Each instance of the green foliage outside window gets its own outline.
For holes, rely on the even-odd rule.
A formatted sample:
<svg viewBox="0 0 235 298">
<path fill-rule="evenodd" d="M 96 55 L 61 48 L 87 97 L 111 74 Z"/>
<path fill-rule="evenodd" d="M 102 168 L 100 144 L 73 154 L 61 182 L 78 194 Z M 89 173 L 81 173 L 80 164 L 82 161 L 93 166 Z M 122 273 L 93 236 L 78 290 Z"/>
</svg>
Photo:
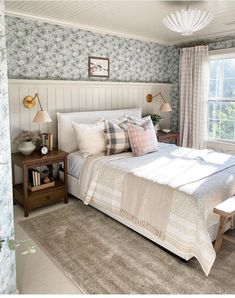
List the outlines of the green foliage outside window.
<svg viewBox="0 0 235 298">
<path fill-rule="evenodd" d="M 235 141 L 235 133 L 234 135 L 235 129 L 235 103 L 231 102 L 227 103 L 217 103 L 209 102 L 209 119 L 208 126 L 209 138 L 220 139 L 226 140 Z"/>
</svg>

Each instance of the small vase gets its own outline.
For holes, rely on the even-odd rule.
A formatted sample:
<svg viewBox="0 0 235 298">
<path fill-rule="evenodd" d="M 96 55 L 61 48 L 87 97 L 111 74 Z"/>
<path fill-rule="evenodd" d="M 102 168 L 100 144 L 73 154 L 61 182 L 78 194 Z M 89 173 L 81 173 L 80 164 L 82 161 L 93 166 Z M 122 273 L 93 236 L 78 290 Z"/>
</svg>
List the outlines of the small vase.
<svg viewBox="0 0 235 298">
<path fill-rule="evenodd" d="M 18 146 L 18 150 L 24 155 L 29 155 L 34 151 L 36 147 L 33 143 L 32 141 L 26 141 L 28 142 L 24 142 Z"/>
<path fill-rule="evenodd" d="M 155 130 L 156 134 L 159 129 L 160 131 L 160 125 L 158 124 L 154 126 Z"/>
</svg>

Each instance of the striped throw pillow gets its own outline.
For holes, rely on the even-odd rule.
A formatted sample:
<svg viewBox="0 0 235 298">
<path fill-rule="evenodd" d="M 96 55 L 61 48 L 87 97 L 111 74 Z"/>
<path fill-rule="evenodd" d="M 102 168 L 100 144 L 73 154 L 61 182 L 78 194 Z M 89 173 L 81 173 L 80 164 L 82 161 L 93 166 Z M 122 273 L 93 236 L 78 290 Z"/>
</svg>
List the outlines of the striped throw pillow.
<svg viewBox="0 0 235 298">
<path fill-rule="evenodd" d="M 140 156 L 148 153 L 153 152 L 158 150 L 158 143 L 154 127 L 151 120 L 149 120 L 140 126 L 131 124 L 128 124 L 128 133 L 133 154 L 133 156 Z"/>
<path fill-rule="evenodd" d="M 121 123 L 117 124 L 116 121 L 105 121 L 105 127 L 104 131 L 107 142 L 106 149 L 106 155 L 111 155 L 116 154 L 127 151 L 130 149 L 130 145 L 129 140 L 127 129 L 125 127 L 124 122 L 119 122 Z"/>
</svg>

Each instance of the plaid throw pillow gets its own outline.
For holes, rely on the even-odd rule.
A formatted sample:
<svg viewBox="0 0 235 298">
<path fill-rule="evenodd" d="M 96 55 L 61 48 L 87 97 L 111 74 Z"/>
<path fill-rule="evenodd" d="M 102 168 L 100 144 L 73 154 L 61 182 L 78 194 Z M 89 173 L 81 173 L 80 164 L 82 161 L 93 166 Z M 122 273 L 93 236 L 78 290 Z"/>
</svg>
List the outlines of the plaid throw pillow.
<svg viewBox="0 0 235 298">
<path fill-rule="evenodd" d="M 106 149 L 106 155 L 111 155 L 116 154 L 130 150 L 130 146 L 128 134 L 127 130 L 125 128 L 124 122 L 122 122 L 118 124 L 113 121 L 105 121 L 105 127 L 104 131 L 106 138 L 107 142 Z"/>
<path fill-rule="evenodd" d="M 141 125 L 141 126 L 130 124 L 128 124 L 128 131 L 131 147 L 133 154 L 133 156 L 140 156 L 148 153 L 153 152 L 158 150 L 158 143 L 155 131 L 151 120 L 148 120 L 148 121 Z"/>
</svg>

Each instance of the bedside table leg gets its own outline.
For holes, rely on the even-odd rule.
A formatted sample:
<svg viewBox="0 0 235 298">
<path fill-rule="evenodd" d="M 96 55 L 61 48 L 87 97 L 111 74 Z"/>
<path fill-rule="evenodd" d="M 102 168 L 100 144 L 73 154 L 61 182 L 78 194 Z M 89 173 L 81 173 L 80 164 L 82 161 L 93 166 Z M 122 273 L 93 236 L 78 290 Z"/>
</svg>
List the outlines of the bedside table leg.
<svg viewBox="0 0 235 298">
<path fill-rule="evenodd" d="M 28 198 L 28 169 L 25 165 L 23 168 L 23 182 L 24 198 L 24 216 L 27 217 L 28 217 L 29 213 Z"/>
<path fill-rule="evenodd" d="M 29 213 L 28 208 L 24 207 L 24 217 L 28 217 L 29 215 Z"/>
</svg>

